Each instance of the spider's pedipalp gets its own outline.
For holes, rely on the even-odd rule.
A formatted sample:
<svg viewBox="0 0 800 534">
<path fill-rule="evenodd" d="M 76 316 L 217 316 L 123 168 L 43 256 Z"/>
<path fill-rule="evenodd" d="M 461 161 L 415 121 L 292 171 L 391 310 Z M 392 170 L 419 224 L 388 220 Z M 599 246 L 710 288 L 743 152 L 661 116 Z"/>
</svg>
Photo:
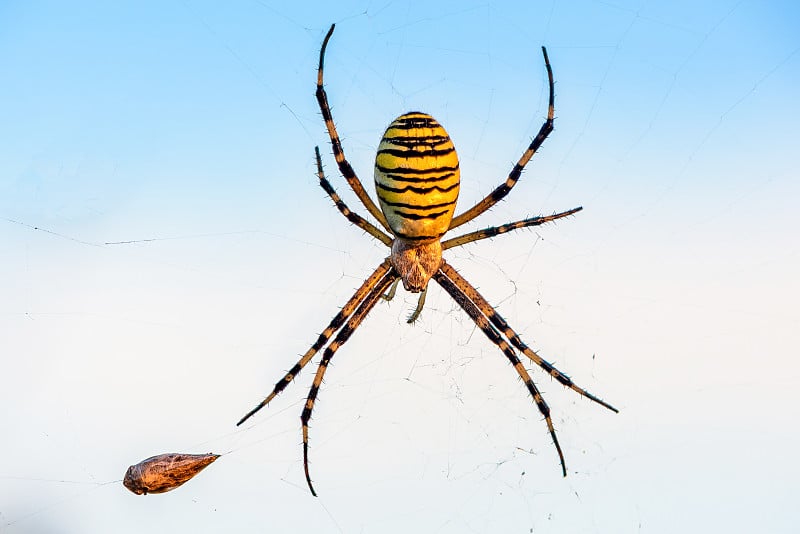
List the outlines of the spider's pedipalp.
<svg viewBox="0 0 800 534">
<path fill-rule="evenodd" d="M 241 425 L 248 419 L 264 407 L 288 385 L 311 360 L 314 356 L 328 341 L 333 334 L 342 327 L 345 322 L 353 313 L 359 305 L 391 269 L 388 257 L 366 280 L 339 312 L 334 317 L 326 329 L 321 333 L 316 341 L 308 350 L 274 387 L 272 392 L 254 408 L 238 421 L 237 426 Z"/>
<path fill-rule="evenodd" d="M 402 280 L 398 277 L 391 285 L 388 291 L 381 297 L 387 302 L 391 301 L 395 297 L 398 284 Z"/>
<path fill-rule="evenodd" d="M 504 354 L 514 367 L 529 391 L 540 412 L 545 419 L 551 437 L 558 454 L 562 469 L 563 477 L 567 475 L 565 459 L 554 428 L 550 414 L 550 409 L 526 369 L 522 364 L 514 350 L 489 321 L 476 305 L 461 288 L 458 283 L 448 277 L 441 269 L 433 277 L 464 310 L 470 317 L 476 325 Z"/>
<path fill-rule="evenodd" d="M 451 266 L 443 261 L 441 269 L 445 275 L 454 282 L 478 308 L 481 312 L 496 328 L 500 330 L 516 349 L 522 352 L 532 361 L 548 373 L 560 383 L 578 393 L 582 396 L 595 402 L 616 413 L 619 411 L 609 404 L 576 385 L 569 377 L 528 347 L 502 317 L 474 287 Z"/>
<path fill-rule="evenodd" d="M 393 271 L 389 271 L 374 286 L 345 324 L 339 331 L 333 341 L 325 348 L 301 415 L 303 442 L 304 469 L 308 486 L 314 496 L 316 495 L 310 476 L 308 464 L 308 425 L 319 390 L 329 363 L 336 352 L 349 338 L 380 299 L 384 291 L 399 276 Z"/>
<path fill-rule="evenodd" d="M 428 289 L 427 284 L 419 296 L 417 304 L 412 312 L 407 319 L 407 324 L 412 324 L 416 322 L 420 315 L 424 306 Z"/>
<path fill-rule="evenodd" d="M 428 287 L 427 284 L 420 294 L 416 306 L 407 319 L 407 324 L 413 324 L 419 317 L 424 306 Z M 388 302 L 394 298 L 398 285 L 402 278 L 397 278 L 391 285 L 387 293 L 382 295 L 382 299 Z"/>
</svg>

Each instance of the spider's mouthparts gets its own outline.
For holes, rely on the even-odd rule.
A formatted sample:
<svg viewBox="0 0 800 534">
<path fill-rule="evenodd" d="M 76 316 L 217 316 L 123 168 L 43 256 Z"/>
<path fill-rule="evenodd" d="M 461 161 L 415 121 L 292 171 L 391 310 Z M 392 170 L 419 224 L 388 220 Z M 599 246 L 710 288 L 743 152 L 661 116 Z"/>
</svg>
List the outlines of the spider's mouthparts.
<svg viewBox="0 0 800 534">
<path fill-rule="evenodd" d="M 391 263 L 402 279 L 404 288 L 409 292 L 418 293 L 423 291 L 431 278 L 440 268 L 442 261 L 442 250 L 441 243 L 438 239 L 425 243 L 420 243 L 397 238 L 392 244 Z"/>
</svg>

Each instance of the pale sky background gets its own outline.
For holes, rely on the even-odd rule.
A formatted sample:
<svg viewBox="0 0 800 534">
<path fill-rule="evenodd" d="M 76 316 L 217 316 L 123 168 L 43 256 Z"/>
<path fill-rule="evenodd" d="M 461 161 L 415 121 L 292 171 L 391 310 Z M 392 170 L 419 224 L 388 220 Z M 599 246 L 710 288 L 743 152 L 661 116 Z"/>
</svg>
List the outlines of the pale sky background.
<svg viewBox="0 0 800 534">
<path fill-rule="evenodd" d="M 539 533 L 796 532 L 800 441 L 796 395 L 800 366 L 797 126 L 800 121 L 800 10 L 796 2 L 719 1 L 429 2 L 184 2 L 3 2 L 0 6 L 0 400 L 0 531 L 12 533 L 202 532 Z M 434 283 L 420 322 L 404 324 L 416 298 L 402 292 L 394 302 L 380 305 L 332 361 L 311 426 L 311 469 L 320 498 L 312 498 L 303 479 L 299 416 L 316 364 L 242 429 L 234 423 L 271 389 L 387 251 L 341 216 L 317 185 L 312 147 L 321 145 L 329 177 L 351 207 L 365 213 L 337 173 L 313 94 L 317 53 L 330 22 L 338 24 L 327 55 L 326 85 L 347 154 L 371 194 L 374 151 L 386 125 L 406 110 L 431 112 L 448 130 L 462 159 L 461 212 L 501 182 L 544 120 L 547 92 L 539 46 L 547 45 L 556 78 L 556 129 L 508 198 L 467 230 L 583 205 L 585 211 L 563 222 L 448 251 L 445 258 L 481 289 L 525 340 L 584 386 L 621 409 L 618 416 L 565 390 L 539 370 L 532 371 L 551 408 L 570 472 L 563 479 L 544 422 L 507 360 Z M 134 496 L 119 483 L 128 465 L 160 452 L 223 452 L 222 458 L 182 488 L 164 495 Z"/>
</svg>

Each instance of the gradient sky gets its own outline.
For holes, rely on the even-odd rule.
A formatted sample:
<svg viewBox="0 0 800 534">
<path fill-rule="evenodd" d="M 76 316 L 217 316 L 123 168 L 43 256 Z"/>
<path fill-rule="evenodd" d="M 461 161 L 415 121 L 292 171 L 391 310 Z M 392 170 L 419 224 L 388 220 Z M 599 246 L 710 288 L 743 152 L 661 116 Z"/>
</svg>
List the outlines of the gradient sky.
<svg viewBox="0 0 800 534">
<path fill-rule="evenodd" d="M 800 470 L 795 390 L 800 377 L 798 210 L 797 125 L 800 120 L 800 9 L 795 2 L 716 1 L 712 2 L 304 2 L 291 6 L 267 1 L 185 2 L 3 2 L 0 13 L 0 397 L 4 448 L 0 458 L 0 530 L 11 533 L 110 532 L 795 532 Z M 531 372 L 550 404 L 570 471 L 563 479 L 544 423 L 510 365 L 437 285 L 418 324 L 404 324 L 416 298 L 403 292 L 391 304 L 381 304 L 337 355 L 320 395 L 311 428 L 312 473 L 320 499 L 311 498 L 303 479 L 299 415 L 314 369 L 310 366 L 272 405 L 238 430 L 234 423 L 267 393 L 387 252 L 384 247 L 344 220 L 316 184 L 312 147 L 320 145 L 330 179 L 352 208 L 365 212 L 337 173 L 313 94 L 319 46 L 330 23 L 338 24 L 326 57 L 326 84 L 346 153 L 371 194 L 373 156 L 385 126 L 405 110 L 430 112 L 448 129 L 461 158 L 462 188 L 458 211 L 464 210 L 501 182 L 544 120 L 547 92 L 540 46 L 547 45 L 556 80 L 556 129 L 507 199 L 468 227 L 474 229 L 582 205 L 585 211 L 563 222 L 448 251 L 445 257 L 485 294 L 523 338 L 583 386 L 620 408 L 618 416 L 575 396 L 535 369 Z M 128 465 L 161 452 L 210 452 L 224 455 L 193 481 L 170 494 L 136 497 L 118 483 Z"/>
</svg>

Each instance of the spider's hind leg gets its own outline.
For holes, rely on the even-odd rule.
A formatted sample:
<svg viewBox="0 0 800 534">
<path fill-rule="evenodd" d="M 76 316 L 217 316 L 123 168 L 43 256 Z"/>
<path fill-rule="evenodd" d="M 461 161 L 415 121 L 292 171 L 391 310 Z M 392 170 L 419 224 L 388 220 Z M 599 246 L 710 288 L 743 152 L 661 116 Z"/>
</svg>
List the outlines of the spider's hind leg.
<svg viewBox="0 0 800 534">
<path fill-rule="evenodd" d="M 549 94 L 547 118 L 537 134 L 511 171 L 506 180 L 502 183 L 488 195 L 471 208 L 453 218 L 449 226 L 451 230 L 476 218 L 505 197 L 517 183 L 520 178 L 524 168 L 553 130 L 554 126 L 554 83 L 553 74 L 545 46 L 541 48 L 543 54 L 548 78 Z"/>
<path fill-rule="evenodd" d="M 343 202 L 331 184 L 326 178 L 323 170 L 319 147 L 315 147 L 315 154 L 317 170 L 320 185 L 332 200 L 341 214 L 347 218 L 348 220 L 388 246 L 392 245 L 392 238 L 370 223 L 356 213 L 351 211 L 347 205 Z"/>
<path fill-rule="evenodd" d="M 391 231 L 384 215 L 371 199 L 345 156 L 339 136 L 336 129 L 324 87 L 323 77 L 325 52 L 329 41 L 333 33 L 336 24 L 332 24 L 324 39 L 320 50 L 317 81 L 316 98 L 328 132 L 335 159 L 341 173 L 366 209 L 386 230 Z"/>
</svg>

